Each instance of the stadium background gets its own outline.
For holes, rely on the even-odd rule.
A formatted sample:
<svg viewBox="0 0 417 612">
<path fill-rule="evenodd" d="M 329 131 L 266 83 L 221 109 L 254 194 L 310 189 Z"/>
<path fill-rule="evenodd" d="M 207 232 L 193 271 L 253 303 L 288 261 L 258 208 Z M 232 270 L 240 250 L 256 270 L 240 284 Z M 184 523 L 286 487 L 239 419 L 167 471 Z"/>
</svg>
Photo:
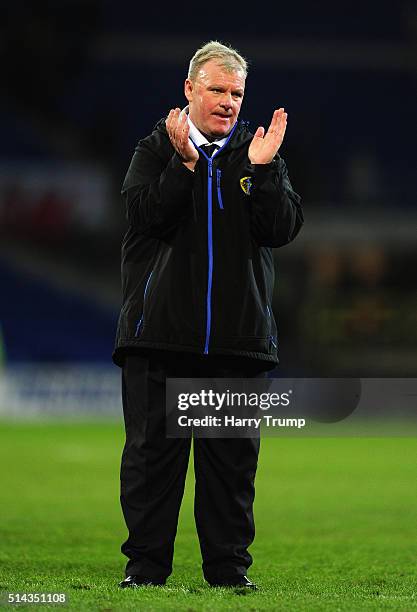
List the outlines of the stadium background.
<svg viewBox="0 0 417 612">
<path fill-rule="evenodd" d="M 121 417 L 118 370 L 110 361 L 120 300 L 120 243 L 126 225 L 120 188 L 135 145 L 171 107 L 184 105 L 183 84 L 189 59 L 198 46 L 213 38 L 233 44 L 251 63 L 241 116 L 253 126 L 268 124 L 273 108 L 284 105 L 290 117 L 282 150 L 294 188 L 302 195 L 306 224 L 296 243 L 275 252 L 277 275 L 274 308 L 279 328 L 281 371 L 286 376 L 415 377 L 417 370 L 416 212 L 415 185 L 416 150 L 415 137 L 417 11 L 414 2 L 313 3 L 302 1 L 283 6 L 265 3 L 248 10 L 231 6 L 208 7 L 168 6 L 101 0 L 66 1 L 29 3 L 18 0 L 10 5 L 1 29 L 2 85 L 0 100 L 0 349 L 2 368 L 0 379 L 0 413 L 6 433 L 11 416 L 102 414 Z M 411 474 L 409 456 L 405 454 L 397 474 Z M 11 449 L 21 434 L 17 425 L 10 430 Z"/>
</svg>

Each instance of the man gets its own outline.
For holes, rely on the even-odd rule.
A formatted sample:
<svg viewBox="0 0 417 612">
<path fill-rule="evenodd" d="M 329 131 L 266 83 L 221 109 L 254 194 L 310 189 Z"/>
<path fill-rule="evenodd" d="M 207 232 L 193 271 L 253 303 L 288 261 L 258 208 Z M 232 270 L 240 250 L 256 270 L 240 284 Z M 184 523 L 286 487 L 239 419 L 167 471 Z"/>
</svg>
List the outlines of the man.
<svg viewBox="0 0 417 612">
<path fill-rule="evenodd" d="M 296 236 L 303 222 L 299 196 L 292 190 L 284 161 L 277 155 L 286 130 L 287 116 L 283 108 L 275 110 L 268 131 L 259 126 L 253 136 L 238 118 L 244 94 L 247 69 L 245 60 L 234 50 L 212 40 L 197 51 L 191 61 L 185 87 L 188 109 L 172 109 L 156 126 L 152 134 L 138 143 L 123 186 L 129 226 L 122 247 L 123 306 L 120 315 L 114 360 L 123 367 L 123 402 L 126 436 L 121 468 L 121 503 L 129 535 L 121 550 L 129 559 L 122 588 L 148 584 L 163 585 L 171 572 L 174 544 L 191 443 L 190 439 L 168 439 L 165 435 L 165 382 L 167 377 L 237 377 L 262 376 L 277 363 L 276 329 L 271 306 L 274 275 L 272 248 L 287 244 Z M 202 439 L 194 439 L 195 489 L 195 517 L 202 555 L 204 576 L 210 585 L 256 588 L 246 575 L 252 560 L 247 549 L 254 537 L 253 505 L 255 476 L 259 446 L 259 439 Z"/>
</svg>

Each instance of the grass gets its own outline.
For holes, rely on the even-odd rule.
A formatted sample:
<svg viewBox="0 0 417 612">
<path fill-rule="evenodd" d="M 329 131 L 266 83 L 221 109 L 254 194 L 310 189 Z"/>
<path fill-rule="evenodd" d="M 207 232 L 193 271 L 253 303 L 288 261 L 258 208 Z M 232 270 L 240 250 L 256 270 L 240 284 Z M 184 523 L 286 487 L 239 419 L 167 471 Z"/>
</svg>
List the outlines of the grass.
<svg viewBox="0 0 417 612">
<path fill-rule="evenodd" d="M 70 600 L 65 609 L 76 610 L 205 611 L 241 610 L 290 610 L 311 612 L 325 610 L 408 610 L 417 608 L 416 528 L 417 438 L 271 438 L 263 440 L 257 479 L 256 507 L 257 538 L 251 550 L 255 560 L 250 575 L 261 590 L 243 595 L 224 589 L 211 589 L 204 583 L 192 509 L 192 473 L 189 473 L 176 544 L 174 571 L 165 587 L 147 587 L 134 591 L 117 589 L 117 582 L 123 577 L 125 560 L 119 551 L 126 534 L 119 503 L 119 464 L 123 441 L 122 423 L 4 423 L 0 425 L 0 515 L 0 589 L 3 598 L 2 609 L 12 609 L 4 600 L 6 592 L 65 592 Z M 19 609 L 34 609 L 33 604 Z"/>
</svg>

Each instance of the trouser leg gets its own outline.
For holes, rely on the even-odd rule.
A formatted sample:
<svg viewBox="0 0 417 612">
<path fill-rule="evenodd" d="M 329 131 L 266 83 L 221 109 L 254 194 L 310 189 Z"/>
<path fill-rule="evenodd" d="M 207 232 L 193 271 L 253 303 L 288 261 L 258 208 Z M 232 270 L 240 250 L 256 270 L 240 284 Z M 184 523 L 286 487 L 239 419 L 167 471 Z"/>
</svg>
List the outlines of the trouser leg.
<svg viewBox="0 0 417 612">
<path fill-rule="evenodd" d="M 255 480 L 260 444 L 259 436 L 252 438 L 194 438 L 194 463 L 196 480 L 195 489 L 195 517 L 203 562 L 203 572 L 207 582 L 214 583 L 246 574 L 253 560 L 247 549 L 253 541 L 255 534 L 253 507 L 255 492 Z M 219 367 L 215 364 L 203 370 L 202 376 L 217 378 L 265 378 L 265 372 L 250 368 L 241 370 L 237 367 Z"/>
<path fill-rule="evenodd" d="M 126 568 L 126 575 L 141 575 L 155 579 L 164 579 L 171 573 L 174 546 L 179 510 L 183 494 L 190 449 L 190 439 L 167 439 L 165 432 L 165 389 L 166 369 L 163 362 L 150 358 L 135 355 L 127 357 L 123 372 L 122 386 L 126 439 L 121 461 L 121 504 L 129 535 L 120 550 L 129 558 Z"/>
<path fill-rule="evenodd" d="M 247 549 L 254 539 L 255 529 L 253 511 L 253 504 L 255 492 L 254 485 L 260 442 L 259 438 L 221 439 L 199 438 L 194 440 L 194 460 L 196 481 L 195 488 L 195 516 L 203 562 L 203 572 L 207 582 L 215 582 L 220 579 L 246 574 L 248 568 L 252 562 L 252 558 Z"/>
</svg>

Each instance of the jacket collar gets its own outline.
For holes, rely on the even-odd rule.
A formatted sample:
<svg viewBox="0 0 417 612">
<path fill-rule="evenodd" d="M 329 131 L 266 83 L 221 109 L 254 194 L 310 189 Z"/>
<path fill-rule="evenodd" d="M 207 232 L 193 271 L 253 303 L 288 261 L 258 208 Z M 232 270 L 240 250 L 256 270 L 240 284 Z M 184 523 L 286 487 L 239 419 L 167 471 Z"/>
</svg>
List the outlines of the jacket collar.
<svg viewBox="0 0 417 612">
<path fill-rule="evenodd" d="M 190 127 L 190 131 L 189 134 L 191 141 L 199 147 L 208 144 L 215 144 L 220 148 L 224 145 L 227 140 L 227 135 L 226 137 L 209 142 L 205 136 L 201 133 L 192 121 L 188 115 L 187 121 Z"/>
</svg>

